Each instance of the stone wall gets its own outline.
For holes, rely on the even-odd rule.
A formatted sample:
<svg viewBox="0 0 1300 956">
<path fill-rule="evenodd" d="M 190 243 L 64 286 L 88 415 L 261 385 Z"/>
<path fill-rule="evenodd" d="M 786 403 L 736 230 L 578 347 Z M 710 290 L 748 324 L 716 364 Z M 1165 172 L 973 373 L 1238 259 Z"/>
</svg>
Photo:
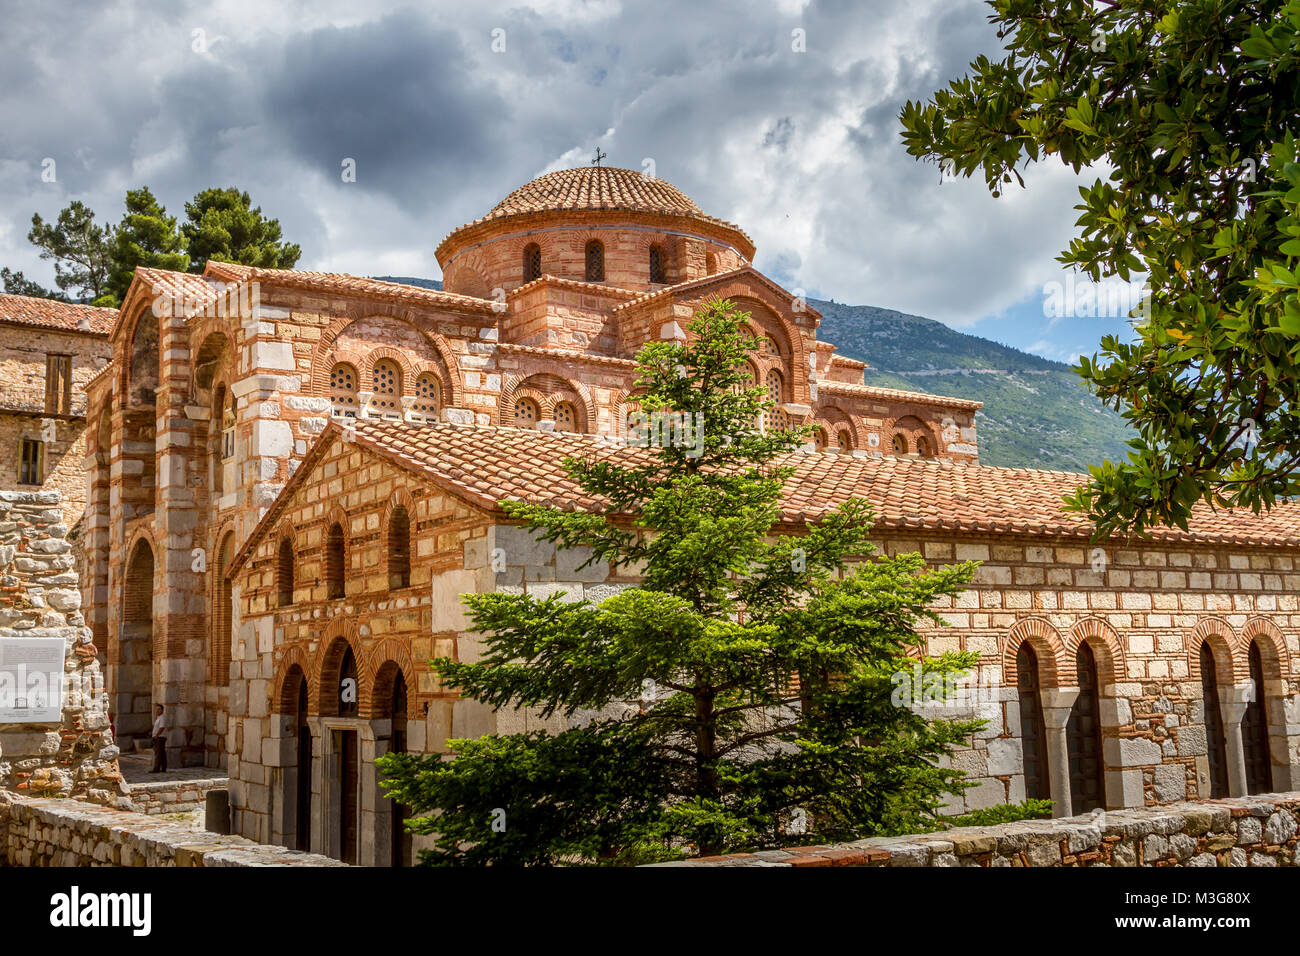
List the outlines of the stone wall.
<svg viewBox="0 0 1300 956">
<path fill-rule="evenodd" d="M 154 783 L 130 783 L 130 799 L 136 811 L 146 814 L 162 814 L 192 811 L 204 807 L 208 790 L 227 788 L 229 782 L 225 776 L 162 781 Z"/>
<path fill-rule="evenodd" d="M 0 638 L 59 638 L 66 643 L 62 720 L 48 723 L 0 723 L 0 789 L 49 796 L 77 796 L 104 803 L 116 802 L 127 794 L 120 774 L 97 652 L 81 614 L 77 577 L 57 491 L 0 492 Z"/>
<path fill-rule="evenodd" d="M 1154 809 L 1099 811 L 1090 817 L 1016 822 L 986 827 L 967 827 L 932 833 L 729 855 L 655 865 L 660 866 L 783 866 L 806 867 L 848 866 L 1033 867 L 1086 866 L 1127 867 L 1271 867 L 1300 865 L 1297 849 L 1300 792 L 1198 803 L 1182 803 Z"/>
<path fill-rule="evenodd" d="M 237 836 L 223 836 L 133 812 L 112 809 L 75 800 L 43 799 L 0 801 L 0 866 L 30 867 L 67 866 L 238 867 L 255 866 L 343 866 L 335 860 L 274 846 L 260 845 Z"/>
</svg>

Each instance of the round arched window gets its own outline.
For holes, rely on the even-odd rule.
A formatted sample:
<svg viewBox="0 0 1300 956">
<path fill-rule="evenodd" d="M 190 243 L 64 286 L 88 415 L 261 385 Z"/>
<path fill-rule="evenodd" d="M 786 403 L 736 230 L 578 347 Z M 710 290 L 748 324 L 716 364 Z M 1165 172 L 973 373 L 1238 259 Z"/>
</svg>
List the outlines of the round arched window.
<svg viewBox="0 0 1300 956">
<path fill-rule="evenodd" d="M 908 454 L 906 437 L 901 433 L 896 433 L 892 439 L 892 449 L 895 455 L 904 455 Z"/>
<path fill-rule="evenodd" d="M 389 359 L 381 359 L 375 363 L 372 375 L 372 397 L 370 403 L 372 413 L 387 418 L 400 417 L 401 373 L 397 363 Z"/>
<path fill-rule="evenodd" d="M 767 372 L 765 383 L 768 401 L 778 405 L 783 401 L 783 384 L 781 375 L 777 370 L 772 369 Z M 772 428 L 785 429 L 789 427 L 789 416 L 784 410 L 778 407 L 773 407 L 768 409 L 768 426 Z"/>
<path fill-rule="evenodd" d="M 514 415 L 515 426 L 523 428 L 536 428 L 539 417 L 539 411 L 537 403 L 529 398 L 520 398 L 515 402 Z"/>
<path fill-rule="evenodd" d="M 358 409 L 357 400 L 358 379 L 355 368 L 349 363 L 338 363 L 332 369 L 330 375 L 330 392 L 333 416 L 356 418 Z"/>
<path fill-rule="evenodd" d="M 929 439 L 925 436 L 918 436 L 916 443 L 916 451 L 917 455 L 923 458 L 929 458 L 933 455 Z"/>
<path fill-rule="evenodd" d="M 826 450 L 827 444 L 827 434 L 825 428 L 817 427 L 813 434 L 814 447 L 817 452 L 822 452 Z"/>
<path fill-rule="evenodd" d="M 839 451 L 845 453 L 850 452 L 853 447 L 852 439 L 850 433 L 847 429 L 842 429 L 838 431 L 836 441 Z"/>
<path fill-rule="evenodd" d="M 413 410 L 426 421 L 436 421 L 438 415 L 440 392 L 436 377 L 431 373 L 426 372 L 420 375 L 415 384 L 415 401 L 413 405 Z"/>
<path fill-rule="evenodd" d="M 573 405 L 567 402 L 558 402 L 554 408 L 554 418 L 556 431 L 565 432 L 578 432 L 576 411 Z"/>
</svg>

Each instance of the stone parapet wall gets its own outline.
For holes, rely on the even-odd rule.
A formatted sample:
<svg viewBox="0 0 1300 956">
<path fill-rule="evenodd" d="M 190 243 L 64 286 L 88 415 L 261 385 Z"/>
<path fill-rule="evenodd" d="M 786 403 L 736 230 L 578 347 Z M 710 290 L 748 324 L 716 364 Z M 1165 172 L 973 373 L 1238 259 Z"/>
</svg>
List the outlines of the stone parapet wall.
<svg viewBox="0 0 1300 956">
<path fill-rule="evenodd" d="M 43 799 L 0 802 L 0 865 L 23 867 L 68 866 L 242 867 L 247 866 L 344 866 L 339 862 L 328 858 L 255 843 L 237 836 L 225 836 L 164 821 L 149 815 L 103 807 L 75 800 Z"/>
<path fill-rule="evenodd" d="M 228 778 L 218 777 L 130 784 L 130 798 L 137 811 L 146 814 L 161 814 L 191 811 L 204 806 L 209 790 L 227 788 Z"/>
<path fill-rule="evenodd" d="M 956 828 L 942 832 L 721 856 L 657 865 L 662 866 L 782 866 L 805 867 L 846 866 L 1037 867 L 1086 866 L 1127 867 L 1272 867 L 1297 865 L 1297 833 L 1300 828 L 1300 792 L 1171 805 L 1155 809 L 1137 809 L 1097 812 L 1093 816 L 1017 822 L 986 827 Z"/>
</svg>

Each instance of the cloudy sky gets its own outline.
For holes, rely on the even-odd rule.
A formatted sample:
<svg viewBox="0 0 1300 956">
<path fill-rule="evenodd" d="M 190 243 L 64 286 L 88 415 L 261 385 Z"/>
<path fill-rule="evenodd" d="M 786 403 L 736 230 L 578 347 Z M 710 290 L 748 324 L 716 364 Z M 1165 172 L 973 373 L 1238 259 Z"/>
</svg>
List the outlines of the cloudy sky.
<svg viewBox="0 0 1300 956">
<path fill-rule="evenodd" d="M 508 192 L 542 172 L 588 163 L 597 145 L 612 165 L 641 170 L 646 160 L 711 214 L 739 223 L 758 243 L 757 266 L 789 288 L 817 297 L 907 311 L 1056 359 L 1094 350 L 1102 334 L 1122 327 L 1117 319 L 1044 318 L 1044 284 L 1064 277 L 1054 258 L 1074 234 L 1076 178 L 1056 165 L 1030 169 L 1027 187 L 995 200 L 976 181 L 942 182 L 936 166 L 914 162 L 901 145 L 897 113 L 907 99 L 925 99 L 980 54 L 999 50 L 983 3 L 975 0 L 660 0 L 654 3 L 561 1 L 388 3 L 383 0 L 154 0 L 28 4 L 5 0 L 0 37 L 0 263 L 52 286 L 53 270 L 25 240 L 33 211 L 51 219 L 73 198 L 87 202 L 105 221 L 120 218 L 125 190 L 147 184 L 174 215 L 201 188 L 232 185 L 245 189 L 303 250 L 300 269 L 441 277 L 432 251 L 448 230 L 483 213 Z M 342 181 L 345 159 L 356 161 L 356 182 Z M 41 179 L 45 160 L 55 160 L 56 182 Z"/>
</svg>

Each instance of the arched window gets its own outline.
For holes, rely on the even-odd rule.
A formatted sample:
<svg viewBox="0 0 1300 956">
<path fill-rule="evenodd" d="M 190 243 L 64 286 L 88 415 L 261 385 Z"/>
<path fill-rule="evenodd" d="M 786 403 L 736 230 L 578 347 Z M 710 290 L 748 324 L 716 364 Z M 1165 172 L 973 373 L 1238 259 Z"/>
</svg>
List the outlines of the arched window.
<svg viewBox="0 0 1300 956">
<path fill-rule="evenodd" d="M 764 336 L 762 342 L 762 350 L 765 355 L 776 357 L 780 355 L 780 350 L 776 341 L 770 336 Z"/>
<path fill-rule="evenodd" d="M 344 651 L 340 665 L 338 695 L 338 717 L 357 717 L 359 712 L 359 685 L 357 665 L 352 649 L 349 645 Z"/>
<path fill-rule="evenodd" d="M 277 557 L 275 578 L 276 582 L 277 605 L 283 607 L 292 604 L 294 599 L 294 566 L 295 560 L 293 547 L 290 539 L 286 536 L 281 539 L 278 550 Z"/>
<path fill-rule="evenodd" d="M 396 362 L 390 359 L 381 359 L 375 363 L 372 374 L 372 384 L 373 394 L 370 402 L 371 414 L 388 418 L 400 418 L 401 371 Z"/>
<path fill-rule="evenodd" d="M 770 369 L 767 373 L 765 381 L 767 396 L 767 400 L 775 406 L 783 401 L 783 383 L 781 375 L 776 369 Z M 775 429 L 787 429 L 789 425 L 789 416 L 784 410 L 778 407 L 772 407 L 767 410 L 767 427 Z"/>
<path fill-rule="evenodd" d="M 907 454 L 907 443 L 906 436 L 901 433 L 895 433 L 891 441 L 892 449 L 895 455 L 903 456 Z"/>
<path fill-rule="evenodd" d="M 139 319 L 133 333 L 131 345 L 129 404 L 139 406 L 154 406 L 156 401 L 155 393 L 159 384 L 159 320 L 152 310 L 146 310 Z"/>
<path fill-rule="evenodd" d="M 436 376 L 426 371 L 418 377 L 415 384 L 415 400 L 412 407 L 415 414 L 426 421 L 437 421 L 440 404 L 440 390 Z"/>
<path fill-rule="evenodd" d="M 667 284 L 666 266 L 663 248 L 659 244 L 649 246 L 649 268 L 650 282 L 654 284 Z"/>
<path fill-rule="evenodd" d="M 211 663 L 214 682 L 219 685 L 226 685 L 229 681 L 233 616 L 233 586 L 226 574 L 230 567 L 234 552 L 234 532 L 226 532 L 217 551 L 217 559 L 214 571 L 215 579 L 214 595 L 216 604 L 212 616 L 213 638 L 211 646 Z"/>
<path fill-rule="evenodd" d="M 212 485 L 214 495 L 219 497 L 225 493 L 225 474 L 226 466 L 234 457 L 235 433 L 235 415 L 233 406 L 228 403 L 226 386 L 220 385 L 216 392 L 211 418 L 215 431 L 212 444 Z"/>
<path fill-rule="evenodd" d="M 410 553 L 411 547 L 410 521 L 406 508 L 399 504 L 393 511 L 389 522 L 388 537 L 388 572 L 390 589 L 399 589 L 409 587 L 411 582 Z"/>
<path fill-rule="evenodd" d="M 567 402 L 558 402 L 554 408 L 554 418 L 556 431 L 563 432 L 578 432 L 576 411 L 573 405 Z"/>
<path fill-rule="evenodd" d="M 338 363 L 332 369 L 330 375 L 330 394 L 332 406 L 332 414 L 336 417 L 356 418 L 358 413 L 357 393 L 358 389 L 358 377 L 355 369 L 350 363 Z"/>
<path fill-rule="evenodd" d="M 539 278 L 542 274 L 542 262 L 540 246 L 536 243 L 529 243 L 523 251 L 523 265 L 522 270 L 523 282 L 527 283 Z"/>
<path fill-rule="evenodd" d="M 1028 642 L 1023 642 L 1017 653 L 1017 681 L 1025 784 L 1025 794 L 1028 799 L 1050 799 L 1050 783 L 1045 730 L 1042 712 L 1037 656 Z"/>
<path fill-rule="evenodd" d="M 514 422 L 517 427 L 531 429 L 536 427 L 539 417 L 539 410 L 536 402 L 529 398 L 521 398 L 515 401 L 514 414 Z"/>
<path fill-rule="evenodd" d="M 1214 798 L 1230 796 L 1227 771 L 1226 744 L 1217 685 L 1217 672 L 1215 659 L 1209 641 L 1203 641 L 1200 650 L 1200 660 L 1204 721 L 1207 740 L 1210 783 L 1208 796 Z"/>
<path fill-rule="evenodd" d="M 923 435 L 917 437 L 916 444 L 916 454 L 920 457 L 925 458 L 929 458 L 933 455 L 929 439 Z"/>
<path fill-rule="evenodd" d="M 817 452 L 823 452 L 827 449 L 828 440 L 826 431 L 823 427 L 818 427 L 814 430 L 813 437 L 814 447 Z"/>
<path fill-rule="evenodd" d="M 603 244 L 598 240 L 593 239 L 587 242 L 585 249 L 585 276 L 587 282 L 603 282 L 605 278 L 604 251 Z"/>
<path fill-rule="evenodd" d="M 1258 641 L 1253 639 L 1249 648 L 1249 664 L 1250 678 L 1254 686 L 1253 699 L 1247 703 L 1241 729 L 1246 768 L 1247 790 L 1249 794 L 1268 793 L 1273 791 L 1266 705 L 1266 695 L 1261 654 Z"/>
<path fill-rule="evenodd" d="M 333 600 L 345 596 L 346 561 L 344 533 L 340 524 L 336 521 L 328 530 L 325 553 L 325 576 L 327 588 L 327 599 Z"/>
<path fill-rule="evenodd" d="M 712 253 L 706 253 L 706 275 L 714 275 L 717 271 L 717 261 L 716 256 Z"/>
<path fill-rule="evenodd" d="M 1076 656 L 1076 672 L 1080 693 L 1071 710 L 1066 729 L 1072 814 L 1087 813 L 1104 805 L 1104 784 L 1100 724 L 1099 685 L 1094 654 L 1085 640 L 1080 643 Z"/>
<path fill-rule="evenodd" d="M 847 453 L 852 451 L 853 445 L 851 434 L 847 429 L 841 429 L 837 432 L 836 441 L 839 453 Z"/>
</svg>

